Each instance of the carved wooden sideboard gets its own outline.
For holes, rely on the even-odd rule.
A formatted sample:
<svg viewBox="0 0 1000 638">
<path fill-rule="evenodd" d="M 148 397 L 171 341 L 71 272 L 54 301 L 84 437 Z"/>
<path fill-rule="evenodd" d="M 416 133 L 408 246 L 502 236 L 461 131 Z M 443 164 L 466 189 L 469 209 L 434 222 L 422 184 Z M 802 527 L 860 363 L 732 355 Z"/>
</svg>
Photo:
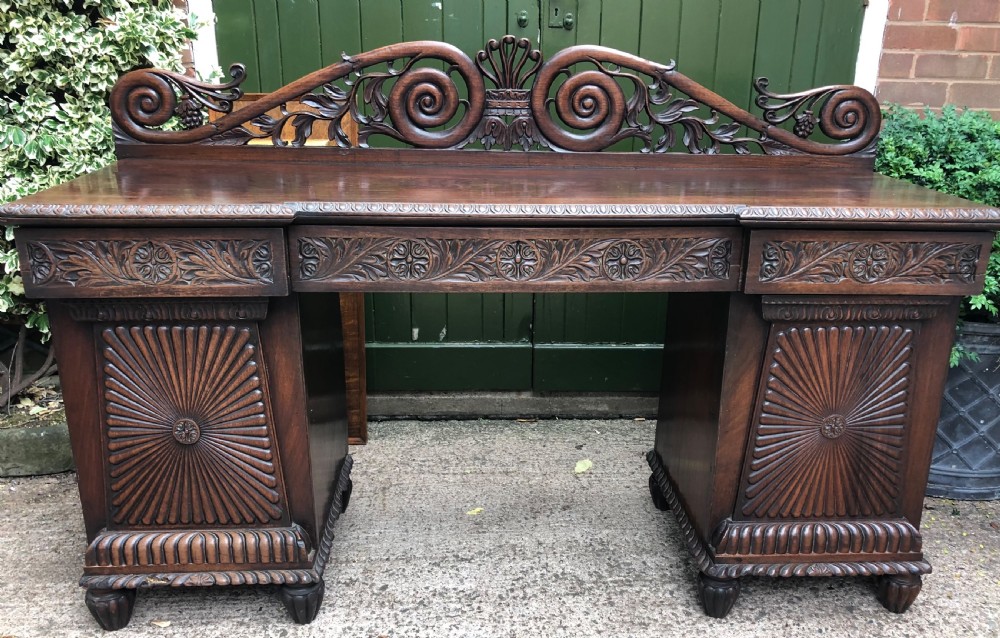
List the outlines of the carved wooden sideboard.
<svg viewBox="0 0 1000 638">
<path fill-rule="evenodd" d="M 111 94 L 118 163 L 2 208 L 3 221 L 16 224 L 27 293 L 49 302 L 89 542 L 82 581 L 88 606 L 103 627 L 115 630 L 128 622 L 137 589 L 158 586 L 277 584 L 295 621 L 310 622 L 320 606 L 335 522 L 351 497 L 339 294 L 371 291 L 671 291 L 659 417 L 649 486 L 655 505 L 674 512 L 699 569 L 699 591 L 707 614 L 724 617 L 739 595 L 740 576 L 876 575 L 881 603 L 896 613 L 909 608 L 930 568 L 921 551 L 920 517 L 941 391 L 960 296 L 979 291 L 999 211 L 876 175 L 871 171 L 881 112 L 873 96 L 856 87 L 838 86 L 779 96 L 757 81 L 759 118 L 664 65 L 598 46 L 573 47 L 546 60 L 525 41 L 509 36 L 489 42 L 474 59 L 441 42 L 402 43 L 344 59 L 234 111 L 243 70 L 235 65 L 229 84 L 211 85 L 160 70 L 137 70 L 122 77 Z M 378 134 L 416 149 L 353 149 L 344 122 L 356 122 L 359 147 Z"/>
</svg>

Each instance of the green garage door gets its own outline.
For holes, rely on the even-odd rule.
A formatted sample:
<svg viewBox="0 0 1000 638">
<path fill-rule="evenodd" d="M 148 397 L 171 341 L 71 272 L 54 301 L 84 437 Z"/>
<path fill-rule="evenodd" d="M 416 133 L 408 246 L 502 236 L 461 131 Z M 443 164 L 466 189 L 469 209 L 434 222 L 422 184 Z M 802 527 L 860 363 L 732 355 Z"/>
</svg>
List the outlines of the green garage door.
<svg viewBox="0 0 1000 638">
<path fill-rule="evenodd" d="M 866 0 L 214 0 L 219 58 L 223 66 L 237 60 L 248 64 L 247 91 L 269 91 L 339 59 L 342 52 L 354 53 L 405 40 L 427 39 L 448 41 L 472 55 L 489 39 L 508 33 L 533 40 L 546 56 L 573 44 L 603 44 L 659 61 L 678 60 L 678 70 L 744 107 L 753 109 L 752 78 L 769 76 L 772 90 L 783 92 L 852 81 Z M 659 354 L 667 305 L 666 295 L 582 294 L 372 294 L 366 300 L 369 390 L 408 391 L 429 390 L 653 391 L 659 384 Z"/>
</svg>

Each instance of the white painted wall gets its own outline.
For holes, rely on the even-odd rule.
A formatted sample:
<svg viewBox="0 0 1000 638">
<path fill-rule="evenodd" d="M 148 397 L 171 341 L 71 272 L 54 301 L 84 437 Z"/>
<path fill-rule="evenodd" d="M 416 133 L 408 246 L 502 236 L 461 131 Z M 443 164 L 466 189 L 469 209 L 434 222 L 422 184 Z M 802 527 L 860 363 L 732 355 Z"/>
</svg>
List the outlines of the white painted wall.
<svg viewBox="0 0 1000 638">
<path fill-rule="evenodd" d="M 854 83 L 874 93 L 877 85 L 879 66 L 888 14 L 889 0 L 869 0 L 864 17 Z"/>
<path fill-rule="evenodd" d="M 193 56 L 196 72 L 202 80 L 220 79 L 218 75 L 220 71 L 215 33 L 215 22 L 216 18 L 212 8 L 212 0 L 188 0 L 189 14 L 193 19 L 192 23 L 197 27 L 197 38 L 192 42 Z M 227 73 L 229 69 L 222 69 L 223 77 L 228 80 Z"/>
</svg>

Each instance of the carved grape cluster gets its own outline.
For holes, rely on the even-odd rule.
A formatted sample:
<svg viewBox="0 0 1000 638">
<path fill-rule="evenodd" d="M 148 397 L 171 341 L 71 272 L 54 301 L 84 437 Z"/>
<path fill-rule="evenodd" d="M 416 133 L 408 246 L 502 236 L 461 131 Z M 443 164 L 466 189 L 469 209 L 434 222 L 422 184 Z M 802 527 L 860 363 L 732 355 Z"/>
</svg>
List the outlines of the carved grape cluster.
<svg viewBox="0 0 1000 638">
<path fill-rule="evenodd" d="M 201 109 L 200 104 L 191 98 L 181 100 L 175 110 L 175 112 L 180 119 L 183 127 L 188 130 L 196 128 L 202 125 L 203 121 L 203 115 Z"/>
<path fill-rule="evenodd" d="M 795 124 L 792 131 L 799 137 L 804 139 L 809 137 L 812 133 L 815 127 L 816 121 L 815 117 L 811 111 L 806 112 L 795 116 Z"/>
</svg>

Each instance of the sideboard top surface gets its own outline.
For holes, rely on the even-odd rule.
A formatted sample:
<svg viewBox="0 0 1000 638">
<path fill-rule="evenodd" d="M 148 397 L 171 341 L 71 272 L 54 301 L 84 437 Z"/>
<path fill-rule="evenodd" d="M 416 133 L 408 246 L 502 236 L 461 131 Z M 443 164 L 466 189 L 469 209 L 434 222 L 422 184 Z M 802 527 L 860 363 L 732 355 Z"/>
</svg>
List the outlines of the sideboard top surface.
<svg viewBox="0 0 1000 638">
<path fill-rule="evenodd" d="M 450 225 L 622 223 L 660 224 L 709 223 L 751 225 L 801 223 L 843 226 L 946 226 L 951 229 L 1000 227 L 1000 210 L 973 203 L 864 170 L 787 162 L 740 162 L 738 158 L 718 158 L 712 163 L 689 162 L 670 164 L 653 157 L 594 154 L 601 163 L 562 160 L 566 155 L 546 153 L 519 155 L 520 161 L 491 163 L 489 152 L 347 150 L 325 155 L 321 161 L 284 161 L 276 159 L 282 149 L 260 149 L 267 158 L 258 160 L 250 148 L 241 153 L 207 159 L 123 159 L 103 169 L 0 208 L 3 221 L 23 225 L 98 225 L 125 221 L 164 225 L 195 225 L 231 222 L 279 225 L 295 223 L 446 223 Z"/>
</svg>

